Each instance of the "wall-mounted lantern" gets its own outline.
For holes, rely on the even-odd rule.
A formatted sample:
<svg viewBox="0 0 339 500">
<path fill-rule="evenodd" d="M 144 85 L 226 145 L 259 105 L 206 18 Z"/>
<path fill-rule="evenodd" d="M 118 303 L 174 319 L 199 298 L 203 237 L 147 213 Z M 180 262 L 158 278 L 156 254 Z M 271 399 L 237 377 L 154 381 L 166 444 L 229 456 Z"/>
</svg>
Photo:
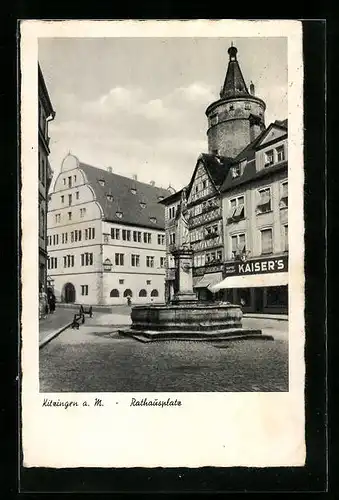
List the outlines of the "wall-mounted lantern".
<svg viewBox="0 0 339 500">
<path fill-rule="evenodd" d="M 107 258 L 103 263 L 103 268 L 105 272 L 111 272 L 112 268 L 112 262 Z"/>
</svg>

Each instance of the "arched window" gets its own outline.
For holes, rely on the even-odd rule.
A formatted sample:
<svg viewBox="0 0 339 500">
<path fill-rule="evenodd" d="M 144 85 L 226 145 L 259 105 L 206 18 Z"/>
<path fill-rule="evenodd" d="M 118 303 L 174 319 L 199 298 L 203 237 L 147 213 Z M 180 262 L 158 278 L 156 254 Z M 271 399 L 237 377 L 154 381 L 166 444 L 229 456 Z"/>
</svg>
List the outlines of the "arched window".
<svg viewBox="0 0 339 500">
<path fill-rule="evenodd" d="M 139 293 L 139 297 L 147 297 L 147 291 L 145 289 L 141 289 Z"/>
<path fill-rule="evenodd" d="M 118 298 L 119 296 L 119 291 L 116 289 L 112 289 L 110 293 L 110 297 Z"/>
<path fill-rule="evenodd" d="M 132 291 L 130 289 L 126 289 L 124 292 L 124 297 L 128 297 L 128 296 L 132 297 L 133 295 L 132 296 Z"/>
<path fill-rule="evenodd" d="M 157 289 L 153 289 L 151 293 L 151 297 L 158 297 L 159 295 L 159 293 Z"/>
</svg>

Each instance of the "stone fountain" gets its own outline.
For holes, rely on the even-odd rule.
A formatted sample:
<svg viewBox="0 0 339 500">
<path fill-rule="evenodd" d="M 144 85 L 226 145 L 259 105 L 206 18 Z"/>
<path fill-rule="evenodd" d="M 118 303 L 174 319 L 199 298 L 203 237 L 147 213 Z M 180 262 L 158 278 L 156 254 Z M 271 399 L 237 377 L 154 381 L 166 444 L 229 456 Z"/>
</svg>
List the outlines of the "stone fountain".
<svg viewBox="0 0 339 500">
<path fill-rule="evenodd" d="M 176 218 L 176 243 L 171 252 L 175 260 L 175 266 L 177 290 L 169 304 L 157 304 L 134 306 L 131 313 L 132 326 L 127 330 L 119 332 L 121 334 L 131 336 L 139 340 L 146 342 L 157 340 L 231 340 L 249 338 L 274 339 L 270 336 L 262 335 L 262 330 L 242 328 L 242 309 L 240 305 L 223 302 L 208 302 L 198 301 L 197 297 L 193 290 L 193 277 L 192 273 L 193 261 L 193 251 L 190 247 L 188 223 L 185 216 L 186 210 L 186 198 L 184 190 L 182 200 Z"/>
</svg>

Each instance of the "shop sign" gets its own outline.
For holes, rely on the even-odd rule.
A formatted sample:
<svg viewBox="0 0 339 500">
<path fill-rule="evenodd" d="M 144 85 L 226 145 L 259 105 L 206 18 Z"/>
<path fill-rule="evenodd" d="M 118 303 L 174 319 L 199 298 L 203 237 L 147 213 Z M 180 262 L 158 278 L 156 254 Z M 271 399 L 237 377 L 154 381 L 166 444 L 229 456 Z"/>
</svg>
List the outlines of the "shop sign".
<svg viewBox="0 0 339 500">
<path fill-rule="evenodd" d="M 225 264 L 225 277 L 232 276 L 240 275 L 261 274 L 284 272 L 288 272 L 288 257 L 289 256 L 285 255 L 281 257 L 272 257 L 265 259 L 251 259 L 244 262 L 234 262 Z"/>
</svg>

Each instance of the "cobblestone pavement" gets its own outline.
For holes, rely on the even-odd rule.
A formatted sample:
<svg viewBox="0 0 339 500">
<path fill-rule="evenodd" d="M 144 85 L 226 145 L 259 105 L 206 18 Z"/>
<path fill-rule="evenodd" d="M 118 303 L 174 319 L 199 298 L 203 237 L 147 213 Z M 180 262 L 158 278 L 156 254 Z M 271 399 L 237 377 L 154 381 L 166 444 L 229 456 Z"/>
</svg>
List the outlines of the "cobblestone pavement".
<svg viewBox="0 0 339 500">
<path fill-rule="evenodd" d="M 274 322 L 275 327 L 265 328 L 265 321 L 251 318 L 244 320 L 244 326 L 263 327 L 263 333 L 269 333 L 275 337 L 275 341 L 257 340 L 245 340 L 230 342 L 167 341 L 144 344 L 132 339 L 121 337 L 109 327 L 84 325 L 78 330 L 67 329 L 50 343 L 40 350 L 40 392 L 212 392 L 216 391 L 231 392 L 273 391 L 278 392 L 288 390 L 288 355 L 287 322 Z"/>
</svg>

